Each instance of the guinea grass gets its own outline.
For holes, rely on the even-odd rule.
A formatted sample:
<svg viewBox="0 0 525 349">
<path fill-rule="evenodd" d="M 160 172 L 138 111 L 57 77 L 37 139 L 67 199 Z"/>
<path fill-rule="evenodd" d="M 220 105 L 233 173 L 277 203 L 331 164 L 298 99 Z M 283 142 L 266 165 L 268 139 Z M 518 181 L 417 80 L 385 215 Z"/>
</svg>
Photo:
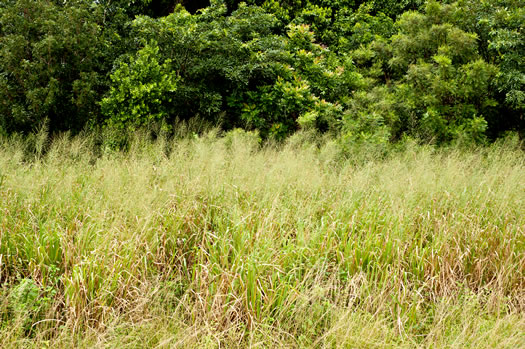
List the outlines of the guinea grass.
<svg viewBox="0 0 525 349">
<path fill-rule="evenodd" d="M 500 144 L 478 149 L 440 149 L 406 143 L 403 150 L 381 156 L 356 153 L 343 158 L 334 142 L 311 142 L 308 136 L 299 134 L 285 144 L 260 146 L 256 135 L 237 131 L 220 138 L 213 130 L 200 136 L 150 140 L 146 133 L 137 132 L 126 151 L 111 151 L 93 135 L 55 137 L 51 142 L 42 132 L 31 139 L 13 138 L 0 140 L 0 276 L 1 341 L 7 347 L 251 347 L 303 347 L 512 348 L 525 346 L 525 155 L 516 144 Z"/>
</svg>

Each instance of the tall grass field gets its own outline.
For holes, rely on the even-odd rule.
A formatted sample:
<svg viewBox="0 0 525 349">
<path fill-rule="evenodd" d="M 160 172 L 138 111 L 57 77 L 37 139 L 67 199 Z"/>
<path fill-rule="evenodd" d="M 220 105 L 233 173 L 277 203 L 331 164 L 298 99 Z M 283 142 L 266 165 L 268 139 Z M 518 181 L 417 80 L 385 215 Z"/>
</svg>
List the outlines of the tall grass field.
<svg viewBox="0 0 525 349">
<path fill-rule="evenodd" d="M 254 134 L 238 131 L 218 137 L 213 131 L 200 136 L 169 139 L 136 135 L 126 151 L 109 151 L 90 136 L 46 138 L 46 134 L 37 134 L 32 141 L 15 137 L 0 140 L 0 347 L 5 348 L 477 348 L 525 348 L 525 156 L 519 145 L 506 143 L 473 150 L 458 148 L 439 149 L 407 143 L 403 148 L 381 156 L 368 153 L 341 156 L 338 145 L 330 142 L 309 142 L 307 136 L 298 134 L 284 144 L 261 146 Z"/>
</svg>

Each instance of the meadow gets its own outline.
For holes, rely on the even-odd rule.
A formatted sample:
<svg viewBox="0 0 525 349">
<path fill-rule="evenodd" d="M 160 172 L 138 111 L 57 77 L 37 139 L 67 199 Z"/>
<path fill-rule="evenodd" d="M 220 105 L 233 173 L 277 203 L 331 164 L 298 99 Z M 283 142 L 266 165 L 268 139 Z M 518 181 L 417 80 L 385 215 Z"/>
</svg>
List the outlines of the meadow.
<svg viewBox="0 0 525 349">
<path fill-rule="evenodd" d="M 457 147 L 438 148 L 406 142 L 395 151 L 379 153 L 364 149 L 344 156 L 334 141 L 315 139 L 301 132 L 282 144 L 260 144 L 256 135 L 238 130 L 221 136 L 211 130 L 199 136 L 151 139 L 145 134 L 137 133 L 126 151 L 113 151 L 97 143 L 96 137 L 63 135 L 50 140 L 44 132 L 30 140 L 14 137 L 0 139 L 0 342 L 3 348 L 173 348 L 525 348 L 525 154 L 516 140 L 473 149 Z"/>
</svg>

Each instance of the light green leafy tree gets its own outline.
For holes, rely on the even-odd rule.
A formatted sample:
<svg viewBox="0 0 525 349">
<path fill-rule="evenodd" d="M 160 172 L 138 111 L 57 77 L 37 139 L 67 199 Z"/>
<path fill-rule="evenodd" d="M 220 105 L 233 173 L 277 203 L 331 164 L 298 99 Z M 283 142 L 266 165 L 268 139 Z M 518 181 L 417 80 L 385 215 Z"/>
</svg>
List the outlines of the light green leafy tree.
<svg viewBox="0 0 525 349">
<path fill-rule="evenodd" d="M 457 3 L 446 5 L 433 1 L 428 1 L 424 12 L 406 12 L 395 23 L 397 33 L 388 39 L 378 38 L 364 48 L 357 51 L 355 55 L 363 69 L 363 74 L 370 79 L 369 92 L 357 95 L 351 104 L 346 118 L 347 132 L 358 130 L 367 134 L 374 134 L 374 124 L 377 132 L 390 140 L 400 139 L 404 135 L 410 135 L 426 141 L 444 143 L 459 139 L 471 142 L 484 142 L 488 126 L 487 117 L 495 112 L 497 106 L 495 82 L 500 71 L 497 66 L 484 60 L 479 52 L 478 35 L 459 28 L 455 23 L 460 10 Z M 368 126 L 366 133 L 362 128 Z"/>
<path fill-rule="evenodd" d="M 108 124 L 119 128 L 140 126 L 155 121 L 164 121 L 170 114 L 170 104 L 173 94 L 176 90 L 178 78 L 177 74 L 171 70 L 170 65 L 171 61 L 168 59 L 163 62 L 159 62 L 159 48 L 155 42 L 151 42 L 138 51 L 135 56 L 120 62 L 117 69 L 111 75 L 112 85 L 108 94 L 101 102 L 102 110 L 108 118 Z"/>
</svg>

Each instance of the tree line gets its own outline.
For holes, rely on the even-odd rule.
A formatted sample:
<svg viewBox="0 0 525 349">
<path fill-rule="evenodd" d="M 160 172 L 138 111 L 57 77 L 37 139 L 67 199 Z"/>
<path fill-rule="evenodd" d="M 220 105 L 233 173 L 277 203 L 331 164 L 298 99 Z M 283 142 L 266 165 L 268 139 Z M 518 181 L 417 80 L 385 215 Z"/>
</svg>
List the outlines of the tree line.
<svg viewBox="0 0 525 349">
<path fill-rule="evenodd" d="M 362 1 L 358 0 L 250 0 L 243 2 L 232 0 L 192 1 L 168 0 L 4 0 L 0 5 L 0 133 L 29 133 L 45 121 L 51 132 L 70 131 L 74 133 L 87 129 L 131 130 L 152 123 L 160 124 L 168 133 L 175 120 L 198 117 L 221 125 L 224 129 L 241 128 L 258 131 L 261 136 L 281 139 L 301 128 L 335 135 L 344 144 L 364 142 L 389 143 L 408 137 L 422 141 L 443 144 L 459 140 L 477 143 L 488 142 L 510 131 L 525 134 L 525 82 L 525 8 L 522 0 L 459 0 L 455 1 L 391 0 Z"/>
</svg>

